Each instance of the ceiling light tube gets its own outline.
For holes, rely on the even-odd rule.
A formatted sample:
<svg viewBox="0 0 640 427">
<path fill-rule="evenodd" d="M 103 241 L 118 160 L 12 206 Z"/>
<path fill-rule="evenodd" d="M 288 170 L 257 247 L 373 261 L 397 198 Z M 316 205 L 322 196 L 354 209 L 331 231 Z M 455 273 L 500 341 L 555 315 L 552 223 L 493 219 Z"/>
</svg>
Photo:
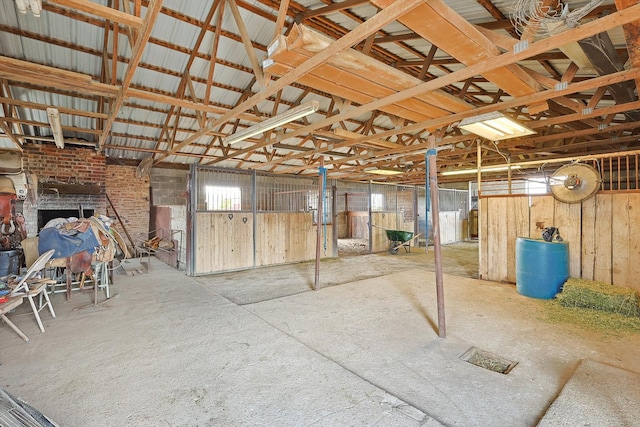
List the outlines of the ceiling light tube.
<svg viewBox="0 0 640 427">
<path fill-rule="evenodd" d="M 372 168 L 368 168 L 363 171 L 366 173 L 389 176 L 394 175 L 402 174 L 403 172 L 402 170 L 393 168 L 378 167 L 374 167 Z"/>
<path fill-rule="evenodd" d="M 480 136 L 488 140 L 495 141 L 524 136 L 534 134 L 535 132 L 512 119 L 499 112 L 493 112 L 463 119 L 458 125 L 458 127 L 472 133 Z"/>
<path fill-rule="evenodd" d="M 283 113 L 244 129 L 222 139 L 225 144 L 233 144 L 254 136 L 309 115 L 317 111 L 319 107 L 319 101 L 311 101 L 311 102 L 289 109 Z"/>
<path fill-rule="evenodd" d="M 29 6 L 32 12 L 35 17 L 40 17 L 40 13 L 42 9 L 42 7 L 41 0 L 29 0 Z"/>
<path fill-rule="evenodd" d="M 18 9 L 20 13 L 25 14 L 30 9 L 35 17 L 39 17 L 41 12 L 42 8 L 41 0 L 15 0 Z"/>
<path fill-rule="evenodd" d="M 518 165 L 502 165 L 504 166 L 486 167 L 480 169 L 481 173 L 485 173 L 505 171 L 510 169 L 515 170 L 522 168 Z M 472 169 L 465 169 L 445 171 L 441 172 L 441 176 L 449 176 L 470 174 L 474 174 L 478 172 L 477 168 Z"/>
<path fill-rule="evenodd" d="M 58 109 L 49 107 L 46 110 L 49 123 L 51 127 L 52 133 L 56 146 L 61 149 L 64 148 L 64 139 Z"/>
<path fill-rule="evenodd" d="M 25 2 L 25 0 L 16 0 L 16 5 L 20 13 L 25 14 L 27 13 L 27 5 Z"/>
</svg>

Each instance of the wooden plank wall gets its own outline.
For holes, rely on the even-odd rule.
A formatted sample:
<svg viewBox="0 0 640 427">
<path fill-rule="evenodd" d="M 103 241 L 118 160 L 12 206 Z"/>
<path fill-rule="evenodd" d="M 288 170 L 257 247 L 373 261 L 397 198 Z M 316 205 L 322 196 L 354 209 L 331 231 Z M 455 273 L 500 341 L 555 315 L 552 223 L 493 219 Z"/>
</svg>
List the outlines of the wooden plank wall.
<svg viewBox="0 0 640 427">
<path fill-rule="evenodd" d="M 253 214 L 249 213 L 200 212 L 195 216 L 197 221 L 195 275 L 252 268 L 254 267 Z M 256 238 L 255 253 L 257 266 L 297 262 L 315 259 L 317 230 L 311 212 L 296 212 L 292 213 L 258 213 L 256 219 Z M 327 245 L 326 256 L 324 250 L 324 237 L 321 243 L 323 257 L 331 257 L 333 253 L 332 224 L 327 224 Z"/>
<path fill-rule="evenodd" d="M 460 240 L 458 235 L 460 230 L 460 212 L 456 211 L 449 211 L 445 212 L 439 212 L 439 218 L 440 240 L 441 244 L 448 244 L 456 242 Z"/>
<path fill-rule="evenodd" d="M 195 265 L 195 274 L 200 274 L 248 268 L 253 268 L 253 215 L 249 213 L 236 212 L 236 213 L 204 212 L 196 214 Z"/>
<path fill-rule="evenodd" d="M 389 242 L 386 234 L 385 229 L 397 230 L 397 214 L 393 212 L 372 212 L 371 217 L 372 224 L 371 241 L 372 252 L 381 252 L 389 249 Z"/>
<path fill-rule="evenodd" d="M 622 284 L 640 290 L 640 261 L 638 256 L 640 253 L 640 195 L 628 193 L 626 194 L 613 194 L 612 199 L 612 275 L 614 284 Z"/>
<path fill-rule="evenodd" d="M 312 212 L 296 212 L 294 213 L 258 213 L 257 218 L 256 247 L 256 266 L 262 266 L 276 264 L 297 262 L 315 259 L 316 251 L 317 228 L 313 221 Z M 331 257 L 333 253 L 333 240 L 332 236 L 333 228 L 331 224 L 327 224 L 326 255 L 324 249 L 324 236 L 321 237 L 321 257 Z"/>
<path fill-rule="evenodd" d="M 515 282 L 515 242 L 517 237 L 541 238 L 544 228 L 553 226 L 559 228 L 561 236 L 569 243 L 570 277 L 579 277 L 640 289 L 640 263 L 637 259 L 640 252 L 640 193 L 636 192 L 621 193 L 601 193 L 581 203 L 568 204 L 557 201 L 551 196 L 533 196 L 529 207 L 529 196 L 506 196 L 484 197 L 479 200 L 480 220 L 479 224 L 480 240 L 479 255 L 480 259 L 479 272 L 481 278 L 494 281 Z"/>
<path fill-rule="evenodd" d="M 526 237 L 530 236 L 529 227 L 529 201 L 528 197 L 523 196 L 503 197 L 481 198 L 479 202 L 480 216 L 479 220 L 480 256 L 480 277 L 489 280 L 505 282 L 515 282 L 515 243 L 517 237 Z"/>
<path fill-rule="evenodd" d="M 347 238 L 369 239 L 369 215 L 368 211 L 348 211 L 347 214 L 348 231 Z"/>
</svg>

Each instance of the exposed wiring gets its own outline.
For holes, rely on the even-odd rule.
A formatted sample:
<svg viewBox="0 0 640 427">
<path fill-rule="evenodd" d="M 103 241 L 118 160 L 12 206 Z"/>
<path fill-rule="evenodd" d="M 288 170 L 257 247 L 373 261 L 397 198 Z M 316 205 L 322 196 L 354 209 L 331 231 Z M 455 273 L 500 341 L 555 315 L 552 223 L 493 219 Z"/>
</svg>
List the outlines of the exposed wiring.
<svg viewBox="0 0 640 427">
<path fill-rule="evenodd" d="M 511 159 L 510 154 L 506 155 L 502 153 L 498 146 L 498 144 L 494 141 L 492 141 L 493 144 L 497 153 L 502 156 L 507 164 L 509 164 L 511 163 Z"/>
</svg>

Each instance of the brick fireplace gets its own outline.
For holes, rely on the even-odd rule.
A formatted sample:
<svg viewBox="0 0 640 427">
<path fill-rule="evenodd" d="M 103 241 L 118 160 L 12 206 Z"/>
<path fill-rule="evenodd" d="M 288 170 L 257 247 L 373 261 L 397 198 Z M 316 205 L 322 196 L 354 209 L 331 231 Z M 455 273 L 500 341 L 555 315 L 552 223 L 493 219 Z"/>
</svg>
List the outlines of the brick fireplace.
<svg viewBox="0 0 640 427">
<path fill-rule="evenodd" d="M 28 200 L 23 202 L 22 211 L 24 215 L 28 236 L 35 236 L 44 223 L 53 217 L 79 217 L 81 207 L 84 213 L 83 217 L 87 217 L 95 213 L 106 214 L 107 203 L 106 198 L 106 157 L 92 149 L 68 146 L 63 149 L 58 149 L 54 144 L 29 144 L 24 147 L 23 158 L 24 170 L 37 175 L 39 188 L 37 201 L 34 207 Z"/>
<path fill-rule="evenodd" d="M 51 219 L 61 217 L 65 218 L 72 217 L 79 218 L 80 208 L 82 206 L 83 213 L 83 217 L 87 218 L 95 213 L 105 213 L 104 196 L 84 195 L 47 195 L 40 194 L 36 206 L 30 206 L 28 201 L 23 202 L 23 210 L 28 236 L 35 236 L 42 227 Z"/>
<path fill-rule="evenodd" d="M 103 214 L 114 218 L 117 214 L 107 201 L 108 195 L 125 227 L 133 237 L 149 232 L 150 186 L 148 177 L 140 179 L 135 177 L 135 166 L 118 164 L 112 161 L 108 162 L 106 156 L 91 148 L 68 146 L 60 150 L 53 144 L 25 144 L 23 154 L 23 170 L 37 174 L 39 185 L 37 202 L 33 207 L 28 200 L 20 203 L 16 207 L 17 212 L 23 212 L 29 237 L 35 236 L 47 218 L 53 215 L 60 217 L 78 217 L 80 208 L 84 211 L 84 218 L 96 214 Z M 122 227 L 117 220 L 113 226 L 124 235 Z"/>
</svg>

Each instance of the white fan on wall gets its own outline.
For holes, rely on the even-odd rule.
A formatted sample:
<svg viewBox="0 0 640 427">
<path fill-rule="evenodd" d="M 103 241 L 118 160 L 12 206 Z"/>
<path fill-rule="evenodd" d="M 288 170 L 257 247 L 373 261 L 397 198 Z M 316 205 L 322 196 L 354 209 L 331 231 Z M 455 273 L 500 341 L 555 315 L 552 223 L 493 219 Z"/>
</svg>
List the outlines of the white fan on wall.
<svg viewBox="0 0 640 427">
<path fill-rule="evenodd" d="M 153 166 L 153 157 L 150 156 L 145 158 L 141 161 L 136 169 L 135 176 L 140 179 L 142 178 L 146 178 L 149 174 L 152 166 Z"/>
<path fill-rule="evenodd" d="M 599 190 L 601 182 L 601 177 L 598 171 L 589 165 L 580 163 L 572 163 L 559 168 L 548 178 L 548 183 L 550 190 L 555 198 L 561 202 L 570 203 L 578 203 L 592 197 Z"/>
</svg>

